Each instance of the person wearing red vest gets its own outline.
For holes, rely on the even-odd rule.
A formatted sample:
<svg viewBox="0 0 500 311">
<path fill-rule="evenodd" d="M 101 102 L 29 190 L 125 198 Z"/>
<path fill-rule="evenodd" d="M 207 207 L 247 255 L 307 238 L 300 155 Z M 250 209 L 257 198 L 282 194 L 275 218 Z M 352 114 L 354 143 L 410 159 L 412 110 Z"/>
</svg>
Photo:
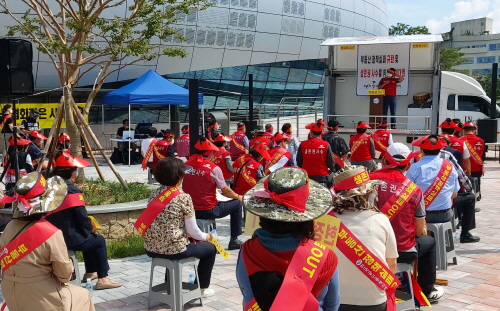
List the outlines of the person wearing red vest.
<svg viewBox="0 0 500 311">
<path fill-rule="evenodd" d="M 376 131 L 371 135 L 371 136 L 375 146 L 375 150 L 380 152 L 380 159 L 383 157 L 387 149 L 387 147 L 393 143 L 392 134 L 388 131 L 387 130 L 388 124 L 387 122 L 383 122 L 379 124 L 378 123 Z"/>
<path fill-rule="evenodd" d="M 215 121 L 211 121 L 210 123 L 209 121 L 208 127 L 206 133 L 206 138 L 207 138 L 213 143 L 214 140 L 217 135 L 218 134 L 220 133 L 219 124 Z"/>
<path fill-rule="evenodd" d="M 226 148 L 227 144 L 231 141 L 231 138 L 223 135 L 224 134 L 218 134 L 214 140 L 214 145 L 218 147 L 219 151 L 215 152 L 213 156 L 210 160 L 215 164 L 221 169 L 225 180 L 228 185 L 231 183 L 234 171 L 233 165 L 230 152 Z"/>
<path fill-rule="evenodd" d="M 290 161 L 290 166 L 297 166 L 297 156 L 298 150 L 300 143 L 298 139 L 294 136 L 293 135 L 293 128 L 291 124 L 292 123 L 287 123 L 283 124 L 281 129 L 282 133 L 292 136 L 290 137 L 287 149 L 292 155 L 292 157 Z"/>
<path fill-rule="evenodd" d="M 458 125 L 449 118 L 448 118 L 438 127 L 442 129 L 441 130 L 442 134 L 448 134 L 447 138 L 451 140 L 451 148 L 452 148 L 462 153 L 462 163 L 460 163 L 467 175 L 471 175 L 471 167 L 470 152 L 465 144 L 463 140 L 461 140 L 453 135 Z"/>
<path fill-rule="evenodd" d="M 12 106 L 13 105 L 7 104 L 3 106 L 3 114 L 1 118 L 0 127 L 1 134 L 2 133 L 12 133 L 13 125 L 14 127 L 14 122 L 11 114 L 12 114 L 13 111 Z M 7 141 L 8 137 L 6 137 Z"/>
<path fill-rule="evenodd" d="M 141 154 L 143 157 L 143 162 L 146 166 L 142 169 L 145 169 L 145 167 L 152 168 L 153 160 L 153 156 L 151 153 L 147 159 L 145 158 L 151 145 L 157 142 L 155 138 L 157 134 L 157 129 L 154 127 L 150 127 L 147 134 L 148 136 L 146 139 L 142 140 L 141 145 Z"/>
<path fill-rule="evenodd" d="M 288 139 L 291 139 L 291 136 L 277 132 L 274 139 L 276 145 L 273 149 L 269 150 L 270 160 L 265 162 L 265 169 L 264 174 L 268 175 L 279 168 L 289 166 L 290 161 L 291 157 L 291 153 L 287 149 L 287 143 Z"/>
<path fill-rule="evenodd" d="M 212 219 L 223 218 L 230 214 L 230 228 L 231 236 L 228 249 L 240 249 L 242 242 L 237 238 L 242 232 L 242 207 L 241 203 L 242 197 L 229 188 L 224 179 L 222 171 L 219 167 L 207 159 L 206 156 L 213 156 L 213 153 L 220 150 L 206 138 L 202 137 L 195 145 L 196 153 L 190 156 L 186 164 L 186 173 L 183 180 L 182 187 L 185 192 L 191 195 L 195 211 L 195 215 L 197 219 Z M 234 199 L 226 202 L 217 202 L 216 189 L 220 189 L 223 196 Z"/>
<path fill-rule="evenodd" d="M 237 194 L 242 195 L 252 188 L 259 180 L 265 176 L 264 171 L 264 166 L 262 165 L 262 161 L 271 159 L 269 154 L 267 151 L 267 146 L 258 140 L 250 149 L 248 155 L 244 155 L 237 159 L 233 164 L 234 171 L 233 184 L 233 189 Z"/>
<path fill-rule="evenodd" d="M 189 131 L 189 127 L 188 125 L 184 125 L 181 130 L 182 134 L 176 141 L 176 147 L 179 158 L 180 157 L 189 158 L 190 152 L 190 142 Z"/>
<path fill-rule="evenodd" d="M 92 279 L 98 279 L 95 289 L 108 289 L 120 287 L 122 283 L 111 281 L 108 277 L 109 266 L 107 258 L 106 244 L 104 239 L 101 235 L 96 234 L 96 230 L 87 214 L 82 192 L 71 182 L 76 178 L 77 169 L 89 166 L 89 162 L 81 158 L 72 156 L 69 151 L 62 151 L 55 159 L 52 174 L 63 178 L 68 188 L 68 194 L 61 206 L 46 217 L 45 219 L 61 230 L 68 248 L 70 250 L 83 252 L 86 272 L 82 280 Z"/>
<path fill-rule="evenodd" d="M 397 88 L 399 83 L 403 82 L 404 77 L 396 73 L 396 68 L 389 68 L 388 71 L 389 77 L 385 77 L 380 80 L 378 87 L 378 89 L 384 89 L 385 91 L 383 107 L 383 115 L 387 116 L 390 108 L 391 118 L 391 128 L 394 129 L 396 128 L 396 118 L 394 117 L 396 114 L 396 104 Z"/>
<path fill-rule="evenodd" d="M 470 176 L 478 178 L 478 190 L 479 194 L 478 199 L 479 201 L 481 199 L 480 186 L 480 181 L 482 176 L 484 172 L 483 168 L 485 157 L 485 144 L 484 140 L 476 135 L 477 130 L 477 126 L 472 122 L 466 122 L 463 127 L 463 131 L 464 135 L 460 139 L 470 149 L 471 157 L 470 163 L 471 167 Z"/>
<path fill-rule="evenodd" d="M 475 205 L 470 202 L 471 197 L 473 201 L 474 196 L 468 196 L 462 197 L 457 195 L 460 188 L 458 174 L 452 163 L 440 156 L 442 150 L 444 145 L 438 135 L 430 135 L 411 143 L 412 145 L 420 148 L 424 156 L 416 163 L 412 165 L 406 173 L 406 177 L 419 186 L 423 192 L 424 202 L 426 206 L 426 221 L 429 223 L 442 223 L 450 221 L 454 216 L 453 205 L 462 211 L 462 230 L 460 236 L 460 243 L 466 243 L 477 242 L 481 239 L 472 235 L 469 231 L 475 228 Z"/>
<path fill-rule="evenodd" d="M 245 123 L 241 122 L 240 121 L 237 125 L 237 131 L 232 134 L 231 136 L 232 140 L 230 143 L 230 147 L 229 151 L 230 151 L 233 158 L 236 158 L 247 153 L 248 152 L 249 144 L 249 140 L 245 133 L 246 129 Z"/>
<path fill-rule="evenodd" d="M 297 165 L 306 171 L 311 179 L 317 182 L 321 183 L 329 188 L 332 186 L 332 178 L 331 174 L 335 171 L 335 165 L 329 143 L 321 139 L 321 135 L 324 123 L 318 122 L 306 125 L 305 128 L 310 130 L 311 138 L 301 143 L 298 149 L 297 156 Z"/>
<path fill-rule="evenodd" d="M 263 136 L 265 132 L 265 130 L 261 127 L 263 126 L 257 126 L 257 128 L 252 132 L 254 136 L 255 137 L 251 139 L 249 143 L 249 147 L 252 148 L 253 148 L 254 144 L 259 141 L 266 145 L 266 146 L 268 149 L 272 149 L 274 146 L 273 142 L 269 139 Z"/>
<path fill-rule="evenodd" d="M 407 146 L 401 143 L 395 143 L 388 146 L 385 155 L 382 159 L 382 169 L 369 174 L 371 180 L 380 180 L 386 182 L 378 187 L 378 208 L 388 216 L 396 237 L 399 256 L 397 262 L 411 264 L 418 259 L 418 283 L 429 301 L 433 302 L 441 298 L 445 292 L 443 288 L 434 286 L 436 278 L 436 250 L 434 238 L 424 234 L 426 212 L 424 203 L 422 199 L 422 192 L 420 188 L 415 186 L 412 192 L 406 191 L 412 183 L 404 174 L 411 165 L 411 161 L 415 155 Z M 394 211 L 394 202 L 404 191 L 406 200 Z"/>
<path fill-rule="evenodd" d="M 265 134 L 264 132 L 263 137 L 267 138 L 273 143 L 275 143 L 274 138 L 273 128 L 272 124 L 266 124 L 265 127 Z"/>
<path fill-rule="evenodd" d="M 173 150 L 174 150 L 173 145 L 171 145 L 168 141 L 164 140 L 156 141 L 157 142 L 151 144 L 147 154 L 145 155 L 147 156 L 152 154 L 153 157 L 152 166 L 153 171 L 159 161 L 164 158 L 169 157 L 173 157 L 175 156 Z"/>
<path fill-rule="evenodd" d="M 363 121 L 359 121 L 356 127 L 356 130 L 358 134 L 351 136 L 349 144 L 351 149 L 350 161 L 352 165 L 361 165 L 365 167 L 369 172 L 373 172 L 377 169 L 377 165 L 374 160 L 375 156 L 375 148 L 374 143 L 370 136 L 366 134 L 367 128 L 372 128 Z"/>
</svg>

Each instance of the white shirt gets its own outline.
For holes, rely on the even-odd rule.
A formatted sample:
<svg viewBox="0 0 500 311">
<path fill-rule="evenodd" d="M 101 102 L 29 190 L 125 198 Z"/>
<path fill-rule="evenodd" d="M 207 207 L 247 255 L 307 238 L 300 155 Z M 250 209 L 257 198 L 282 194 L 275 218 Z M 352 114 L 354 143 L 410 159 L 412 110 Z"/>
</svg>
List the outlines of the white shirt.
<svg viewBox="0 0 500 311">
<path fill-rule="evenodd" d="M 141 155 L 144 157 L 146 154 L 148 150 L 150 145 L 154 138 L 149 138 L 149 137 L 145 139 L 141 142 Z M 150 159 L 149 157 L 148 162 L 153 162 L 153 156 L 151 153 Z"/>
<path fill-rule="evenodd" d="M 398 256 L 396 240 L 394 232 L 388 219 L 383 213 L 368 210 L 360 212 L 345 212 L 338 216 L 350 231 L 376 256 L 387 265 L 386 258 L 397 258 Z M 350 261 L 337 249 L 335 252 L 339 260 L 340 294 L 341 300 L 341 304 L 358 305 L 363 306 L 383 304 L 387 299 L 385 291 L 381 290 Z"/>
</svg>

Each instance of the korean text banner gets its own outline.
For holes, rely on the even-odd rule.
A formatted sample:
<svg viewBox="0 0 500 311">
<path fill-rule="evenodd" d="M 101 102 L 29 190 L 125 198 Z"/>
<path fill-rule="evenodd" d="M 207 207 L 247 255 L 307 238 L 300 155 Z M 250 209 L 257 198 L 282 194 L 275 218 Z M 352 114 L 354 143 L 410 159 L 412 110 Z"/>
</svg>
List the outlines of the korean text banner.
<svg viewBox="0 0 500 311">
<path fill-rule="evenodd" d="M 398 83 L 397 90 L 397 95 L 408 95 L 408 84 L 410 44 L 406 43 L 401 44 L 359 45 L 357 59 L 357 90 L 356 95 L 363 96 L 369 95 L 368 91 L 377 89 L 381 79 L 389 76 L 388 69 L 393 67 L 400 76 L 405 78 L 402 83 Z"/>
<path fill-rule="evenodd" d="M 17 116 L 16 124 L 20 125 L 22 121 L 28 117 L 30 110 L 35 108 L 39 111 L 40 115 L 37 120 L 40 124 L 40 128 L 51 128 L 55 118 L 59 104 L 41 103 L 25 103 L 21 104 L 16 104 Z M 84 107 L 85 107 L 85 103 L 77 103 L 76 105 L 81 108 L 81 112 Z M 61 127 L 65 128 L 64 118 Z M 87 120 L 88 123 L 88 117 Z"/>
</svg>

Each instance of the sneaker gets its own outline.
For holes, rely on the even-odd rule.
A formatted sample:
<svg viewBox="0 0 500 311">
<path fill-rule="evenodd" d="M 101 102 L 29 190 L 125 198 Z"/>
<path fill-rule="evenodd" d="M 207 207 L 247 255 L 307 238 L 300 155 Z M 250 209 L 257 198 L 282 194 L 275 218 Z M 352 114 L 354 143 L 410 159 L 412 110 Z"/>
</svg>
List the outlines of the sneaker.
<svg viewBox="0 0 500 311">
<path fill-rule="evenodd" d="M 241 245 L 244 243 L 239 240 L 240 239 L 237 239 L 230 241 L 228 246 L 228 250 L 234 250 L 241 249 Z"/>
<path fill-rule="evenodd" d="M 204 289 L 201 289 L 201 294 L 203 298 L 205 298 L 213 296 L 215 294 L 215 290 L 208 288 Z"/>
<path fill-rule="evenodd" d="M 444 295 L 444 291 L 443 287 L 439 286 L 434 286 L 434 290 L 430 292 L 430 293 L 426 295 L 427 298 L 430 303 L 436 302 Z"/>
</svg>

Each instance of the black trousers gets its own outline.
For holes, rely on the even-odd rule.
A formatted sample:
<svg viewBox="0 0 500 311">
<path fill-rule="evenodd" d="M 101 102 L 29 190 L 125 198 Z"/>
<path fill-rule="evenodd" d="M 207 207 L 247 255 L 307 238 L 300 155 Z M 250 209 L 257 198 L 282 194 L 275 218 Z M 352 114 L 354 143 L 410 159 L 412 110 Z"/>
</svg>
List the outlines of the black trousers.
<svg viewBox="0 0 500 311">
<path fill-rule="evenodd" d="M 210 281 L 213 268 L 216 256 L 216 250 L 214 245 L 208 242 L 202 242 L 198 241 L 194 242 L 192 241 L 187 247 L 186 251 L 173 255 L 159 254 L 147 251 L 146 250 L 146 254 L 150 257 L 155 258 L 161 258 L 173 260 L 177 260 L 186 258 L 190 257 L 194 257 L 200 259 L 198 266 L 198 273 L 200 285 L 202 289 L 208 288 L 210 285 Z M 167 279 L 168 275 L 166 274 L 165 278 Z"/>
<path fill-rule="evenodd" d="M 411 264 L 418 258 L 418 276 L 417 281 L 421 288 L 424 294 L 428 294 L 434 290 L 434 285 L 436 278 L 436 254 L 435 241 L 433 237 L 425 235 L 416 238 L 416 246 L 417 252 L 399 252 L 399 257 L 397 258 L 397 262 Z"/>
<path fill-rule="evenodd" d="M 104 238 L 100 235 L 96 234 L 92 234 L 92 237 L 82 244 L 69 248 L 70 250 L 83 252 L 86 273 L 90 273 L 97 272 L 99 278 L 103 278 L 108 276 L 109 267 L 107 257 L 107 251 L 105 242 Z"/>
<path fill-rule="evenodd" d="M 341 304 L 338 310 L 339 311 L 385 311 L 386 309 L 386 304 L 385 302 L 379 305 L 365 306 L 353 305 Z"/>
<path fill-rule="evenodd" d="M 462 226 L 461 237 L 466 237 L 471 229 L 476 228 L 475 215 L 475 204 L 476 202 L 474 194 L 468 193 L 459 193 L 457 197 L 454 200 L 453 204 L 458 209 L 458 213 L 462 215 Z"/>
<path fill-rule="evenodd" d="M 242 234 L 242 206 L 240 200 L 232 200 L 225 202 L 219 202 L 214 208 L 207 210 L 196 210 L 195 215 L 196 219 L 216 219 L 225 217 L 230 214 L 230 224 L 231 238 L 236 238 Z"/>
<path fill-rule="evenodd" d="M 479 172 L 471 172 L 471 176 L 474 177 L 478 178 L 478 187 L 477 191 L 480 192 L 481 190 L 481 181 L 482 173 L 484 172 L 480 171 L 477 171 Z"/>
</svg>

